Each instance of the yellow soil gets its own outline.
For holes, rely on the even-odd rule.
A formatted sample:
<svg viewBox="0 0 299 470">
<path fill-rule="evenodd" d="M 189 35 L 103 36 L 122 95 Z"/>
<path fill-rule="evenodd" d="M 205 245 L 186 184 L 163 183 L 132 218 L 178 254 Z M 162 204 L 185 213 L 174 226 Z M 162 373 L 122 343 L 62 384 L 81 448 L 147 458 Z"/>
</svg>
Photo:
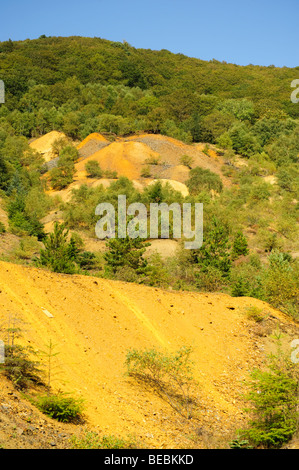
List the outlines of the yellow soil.
<svg viewBox="0 0 299 470">
<path fill-rule="evenodd" d="M 98 133 L 93 133 L 88 136 L 81 142 L 77 145 L 77 147 L 78 151 L 80 149 L 85 145 L 92 140 L 96 140 L 102 142 L 109 142 L 104 136 Z"/>
<path fill-rule="evenodd" d="M 116 171 L 119 176 L 125 176 L 131 179 L 136 179 L 140 177 L 140 172 L 146 159 L 152 156 L 159 156 L 154 152 L 145 144 L 138 142 L 112 142 L 109 146 L 105 147 L 89 157 L 81 161 L 76 164 L 77 178 L 85 174 L 85 164 L 90 160 L 97 160 L 103 170 L 109 170 Z"/>
<path fill-rule="evenodd" d="M 55 140 L 59 138 L 66 138 L 65 134 L 61 132 L 53 131 L 50 132 L 36 139 L 29 144 L 31 148 L 37 151 L 42 154 L 46 162 L 47 162 L 54 158 L 55 156 L 52 152 L 52 146 Z"/>
<path fill-rule="evenodd" d="M 56 350 L 60 353 L 56 358 L 55 373 L 52 384 L 55 389 L 62 389 L 84 398 L 88 425 L 106 434 L 114 434 L 125 437 L 133 433 L 149 446 L 170 448 L 191 443 L 183 439 L 182 426 L 189 426 L 186 436 L 190 436 L 192 426 L 206 428 L 214 434 L 228 435 L 234 427 L 244 423 L 243 404 L 240 399 L 241 380 L 247 377 L 248 370 L 262 361 L 265 353 L 258 347 L 257 337 L 249 331 L 254 325 L 245 316 L 243 310 L 245 306 L 256 305 L 272 313 L 282 325 L 288 322 L 284 316 L 257 299 L 233 298 L 223 294 L 203 294 L 188 292 L 173 292 L 132 284 L 84 276 L 71 276 L 0 262 L 0 322 L 9 314 L 17 315 L 27 322 L 25 340 L 39 350 L 43 350 L 50 339 L 57 345 Z M 170 406 L 150 390 L 144 390 L 125 375 L 124 361 L 129 348 L 159 348 L 169 352 L 190 344 L 194 350 L 195 376 L 199 383 L 198 392 L 200 404 L 197 420 L 189 420 L 187 424 L 174 412 Z M 46 315 L 46 311 L 52 314 L 52 319 Z"/>
<path fill-rule="evenodd" d="M 130 179 L 139 179 L 142 168 L 147 164 L 146 160 L 152 157 L 160 159 L 160 166 L 150 166 L 153 178 L 176 180 L 181 183 L 185 183 L 189 176 L 189 169 L 179 163 L 182 155 L 190 155 L 193 159 L 193 167 L 198 166 L 209 169 L 214 172 L 220 175 L 225 186 L 230 186 L 229 180 L 222 175 L 221 168 L 223 164 L 221 157 L 218 157 L 212 148 L 211 155 L 207 156 L 202 152 L 203 146 L 202 144 L 189 145 L 170 137 L 160 135 L 148 134 L 140 134 L 124 138 L 119 138 L 114 142 L 97 151 L 86 158 L 82 158 L 76 165 L 78 179 L 86 176 L 85 169 L 85 165 L 87 161 L 92 160 L 98 161 L 102 168 L 117 171 L 119 176 L 126 176 Z M 94 140 L 97 135 L 99 140 L 103 141 L 104 137 L 98 134 L 91 134 L 76 148 L 82 148 L 90 141 Z"/>
<path fill-rule="evenodd" d="M 146 249 L 145 255 L 146 257 L 156 253 L 160 254 L 162 258 L 168 258 L 176 255 L 177 248 L 179 243 L 175 240 L 167 239 L 154 239 L 149 241 L 151 245 Z"/>
</svg>

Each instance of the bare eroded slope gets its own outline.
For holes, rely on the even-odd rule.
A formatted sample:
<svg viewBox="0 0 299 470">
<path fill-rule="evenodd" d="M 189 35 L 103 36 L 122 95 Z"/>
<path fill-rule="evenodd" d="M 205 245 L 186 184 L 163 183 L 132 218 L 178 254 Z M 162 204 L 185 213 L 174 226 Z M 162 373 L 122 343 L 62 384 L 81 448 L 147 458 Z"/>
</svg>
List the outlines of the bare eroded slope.
<svg viewBox="0 0 299 470">
<path fill-rule="evenodd" d="M 192 420 L 186 425 L 208 430 L 213 434 L 227 435 L 244 421 L 243 404 L 240 398 L 241 380 L 247 377 L 248 371 L 263 361 L 266 351 L 262 336 L 254 334 L 255 322 L 249 321 L 243 311 L 246 306 L 257 305 L 270 315 L 273 320 L 286 327 L 290 322 L 283 315 L 256 299 L 242 298 L 232 298 L 223 294 L 206 294 L 165 291 L 154 288 L 85 276 L 71 276 L 0 262 L 0 316 L 3 320 L 10 314 L 19 316 L 26 322 L 24 340 L 39 350 L 43 350 L 50 339 L 56 344 L 58 352 L 55 379 L 52 384 L 54 388 L 72 392 L 85 399 L 87 424 L 101 432 L 124 436 L 135 434 L 150 446 L 165 447 L 175 447 L 186 444 L 182 430 L 182 419 L 170 406 L 149 390 L 144 390 L 125 375 L 124 361 L 129 348 L 160 348 L 166 351 L 174 351 L 183 346 L 192 346 L 195 376 L 199 383 L 198 390 L 199 408 L 196 421 Z"/>
</svg>

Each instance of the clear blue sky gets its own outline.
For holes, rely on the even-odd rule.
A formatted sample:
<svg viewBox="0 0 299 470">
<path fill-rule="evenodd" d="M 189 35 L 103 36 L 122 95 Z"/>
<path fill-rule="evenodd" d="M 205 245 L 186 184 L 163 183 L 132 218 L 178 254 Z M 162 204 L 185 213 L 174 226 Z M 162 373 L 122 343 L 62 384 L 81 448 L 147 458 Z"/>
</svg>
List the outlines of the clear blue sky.
<svg viewBox="0 0 299 470">
<path fill-rule="evenodd" d="M 243 65 L 249 64 L 285 66 L 292 67 L 299 66 L 299 0 L 210 0 L 75 0 L 9 0 L 0 0 L 0 42 L 8 39 L 17 40 L 38 38 L 42 34 L 49 36 L 95 36 L 114 41 L 128 41 L 133 47 L 158 50 L 165 49 L 205 60 L 216 59 Z"/>
</svg>

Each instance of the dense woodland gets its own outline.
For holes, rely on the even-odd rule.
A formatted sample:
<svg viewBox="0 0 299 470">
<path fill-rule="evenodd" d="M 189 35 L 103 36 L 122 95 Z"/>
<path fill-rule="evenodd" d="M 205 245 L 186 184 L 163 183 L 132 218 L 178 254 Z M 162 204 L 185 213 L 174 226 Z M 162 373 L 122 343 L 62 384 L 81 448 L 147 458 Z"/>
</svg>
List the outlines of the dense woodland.
<svg viewBox="0 0 299 470">
<path fill-rule="evenodd" d="M 157 51 L 135 49 L 127 43 L 118 43 L 96 38 L 71 37 L 67 38 L 42 37 L 19 42 L 8 41 L 0 43 L 0 78 L 5 82 L 6 102 L 0 106 L 0 190 L 9 218 L 11 232 L 23 237 L 16 259 L 25 261 L 41 240 L 46 246 L 37 262 L 54 270 L 66 272 L 83 272 L 164 287 L 213 291 L 224 291 L 237 296 L 247 295 L 269 301 L 294 317 L 298 317 L 298 253 L 299 175 L 298 165 L 299 145 L 299 105 L 291 102 L 291 82 L 298 77 L 299 69 L 236 65 L 212 60 L 208 62 L 163 50 Z M 92 233 L 95 224 L 94 207 L 101 201 L 116 201 L 118 194 L 127 194 L 127 201 L 160 202 L 183 201 L 182 196 L 169 188 L 163 189 L 158 185 L 142 194 L 135 190 L 129 180 L 121 177 L 106 190 L 83 187 L 74 193 L 72 202 L 67 204 L 49 199 L 45 192 L 43 176 L 45 169 L 41 156 L 29 148 L 28 140 L 54 130 L 63 131 L 71 140 L 82 140 L 93 131 L 122 136 L 140 132 L 159 133 L 190 143 L 203 142 L 220 148 L 227 160 L 222 172 L 233 182 L 231 188 L 223 188 L 218 176 L 190 168 L 188 202 L 203 202 L 206 217 L 205 240 L 202 249 L 188 252 L 182 249 L 175 258 L 164 261 L 157 255 L 145 263 L 141 260 L 144 249 L 141 244 L 110 245 L 107 257 L 84 251 L 79 234 L 68 243 L 64 233 L 58 227 L 55 235 L 60 242 L 63 255 L 57 265 L 50 248 L 56 241 L 46 236 L 41 219 L 56 205 L 62 212 L 68 229 Z M 73 166 L 77 156 L 75 148 L 69 143 L 57 150 L 61 166 L 53 172 L 53 179 L 60 188 L 72 182 Z M 242 170 L 235 168 L 232 162 L 236 154 L 247 162 Z M 276 176 L 277 184 L 271 185 L 262 178 L 269 175 Z M 69 178 L 61 183 L 61 173 Z M 218 197 L 212 197 L 211 189 L 217 192 Z"/>
</svg>

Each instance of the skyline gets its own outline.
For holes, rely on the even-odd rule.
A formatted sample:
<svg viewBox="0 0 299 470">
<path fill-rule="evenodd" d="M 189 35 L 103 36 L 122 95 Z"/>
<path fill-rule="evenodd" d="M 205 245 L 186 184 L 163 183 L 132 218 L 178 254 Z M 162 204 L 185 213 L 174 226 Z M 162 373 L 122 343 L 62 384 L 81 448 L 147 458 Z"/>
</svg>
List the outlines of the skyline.
<svg viewBox="0 0 299 470">
<path fill-rule="evenodd" d="M 42 35 L 67 37 L 71 36 L 98 37 L 112 41 L 121 42 L 126 41 L 135 48 L 158 50 L 165 49 L 169 51 L 204 60 L 215 60 L 242 65 L 251 64 L 265 66 L 274 65 L 278 67 L 299 67 L 299 60 L 296 47 L 299 37 L 296 15 L 296 0 L 258 2 L 254 0 L 249 4 L 240 4 L 235 0 L 229 0 L 224 4 L 219 0 L 214 1 L 213 5 L 201 0 L 188 0 L 183 3 L 177 0 L 152 1 L 149 7 L 134 0 L 125 3 L 118 0 L 112 0 L 108 4 L 102 0 L 86 0 L 82 9 L 82 2 L 78 0 L 61 2 L 54 0 L 49 4 L 41 4 L 36 0 L 24 3 L 19 0 L 14 0 L 0 7 L 1 16 L 6 20 L 1 24 L 0 41 L 34 39 Z"/>
</svg>

